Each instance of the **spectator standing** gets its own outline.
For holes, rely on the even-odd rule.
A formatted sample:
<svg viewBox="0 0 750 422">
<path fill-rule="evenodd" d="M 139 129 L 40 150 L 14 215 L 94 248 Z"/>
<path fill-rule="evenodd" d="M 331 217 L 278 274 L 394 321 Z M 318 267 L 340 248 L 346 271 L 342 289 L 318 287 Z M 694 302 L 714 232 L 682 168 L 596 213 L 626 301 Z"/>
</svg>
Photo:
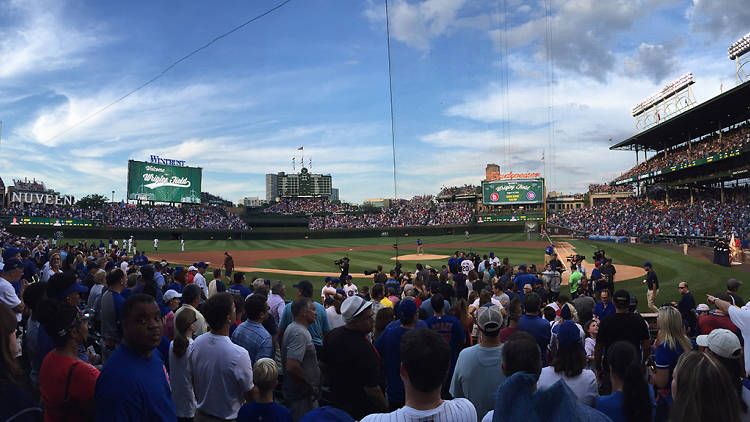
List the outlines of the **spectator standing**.
<svg viewBox="0 0 750 422">
<path fill-rule="evenodd" d="M 433 301 L 432 306 L 434 311 L 434 315 L 426 320 L 425 322 L 430 329 L 439 333 L 449 343 L 451 350 L 451 366 L 445 386 L 445 393 L 448 390 L 460 349 L 463 345 L 466 339 L 466 333 L 458 319 L 450 315 L 446 315 L 444 307 L 444 301 L 441 294 L 436 294 L 432 296 Z"/>
<path fill-rule="evenodd" d="M 23 288 L 21 289 L 20 296 L 17 294 L 13 284 L 18 282 L 23 274 L 23 263 L 18 259 L 13 258 L 5 261 L 4 266 L 0 275 L 0 303 L 3 303 L 15 312 L 17 322 L 20 322 L 22 318 L 22 313 L 24 309 L 24 305 L 20 298 L 23 297 Z"/>
<path fill-rule="evenodd" d="M 196 338 L 204 333 L 208 330 L 207 324 L 203 314 L 199 312 L 197 308 L 200 302 L 201 289 L 194 283 L 184 287 L 182 294 L 183 305 L 175 312 L 175 320 L 179 315 L 180 313 L 187 309 L 194 311 L 196 316 L 194 338 Z"/>
<path fill-rule="evenodd" d="M 344 317 L 341 312 L 341 308 L 342 302 L 337 298 L 329 298 L 324 301 L 324 305 L 329 323 L 332 330 L 345 325 Z M 370 303 L 374 303 L 374 301 Z"/>
<path fill-rule="evenodd" d="M 503 318 L 501 308 L 495 305 L 485 305 L 478 309 L 479 344 L 472 346 L 461 351 L 459 355 L 450 385 L 450 394 L 456 398 L 466 398 L 472 402 L 478 415 L 483 415 L 494 408 L 494 395 L 499 385 L 504 382 L 505 376 L 502 371 L 502 347 L 499 334 L 503 323 Z"/>
<path fill-rule="evenodd" d="M 318 402 L 320 382 L 320 371 L 317 360 L 316 349 L 309 328 L 316 320 L 316 307 L 309 296 L 302 295 L 289 306 L 293 320 L 286 328 L 281 336 L 281 360 L 285 374 L 283 387 L 284 397 L 295 422 L 300 420 L 307 412 L 318 407 Z M 312 295 L 312 289 L 310 285 L 310 296 Z"/>
<path fill-rule="evenodd" d="M 345 325 L 328 332 L 325 336 L 321 361 L 325 364 L 333 395 L 333 406 L 345 411 L 358 420 L 371 413 L 387 411 L 388 407 L 383 391 L 384 381 L 381 376 L 382 368 L 381 357 L 366 336 L 373 328 L 371 302 L 357 296 L 351 296 L 344 300 L 341 307 Z"/>
<path fill-rule="evenodd" d="M 206 279 L 204 275 L 206 271 L 207 267 L 206 263 L 201 261 L 196 264 L 197 271 L 193 279 L 193 284 L 197 285 L 201 290 L 201 302 L 202 302 L 208 299 L 208 287 Z"/>
<path fill-rule="evenodd" d="M 263 322 L 268 316 L 268 306 L 266 296 L 262 294 L 254 294 L 246 298 L 244 305 L 244 309 L 247 320 L 240 324 L 233 332 L 231 338 L 232 342 L 240 346 L 246 350 L 249 356 L 252 368 L 260 358 L 273 358 L 274 352 L 274 348 L 272 338 L 268 331 L 263 327 Z"/>
<path fill-rule="evenodd" d="M 312 285 L 308 280 L 303 280 L 292 287 L 297 288 L 297 298 L 305 297 L 310 299 L 316 309 L 315 316 L 315 320 L 306 326 L 310 333 L 317 352 L 322 352 L 323 335 L 330 330 L 330 326 L 325 309 L 322 304 L 312 301 L 313 289 Z M 284 308 L 279 325 L 279 338 L 283 338 L 283 334 L 286 329 L 293 321 L 293 314 L 291 310 L 292 303 L 288 303 Z M 294 410 L 291 411 L 294 415 Z"/>
<path fill-rule="evenodd" d="M 613 422 L 649 422 L 653 420 L 654 405 L 653 398 L 653 392 L 643 376 L 641 361 L 636 349 L 628 341 L 618 341 L 611 346 L 608 351 L 608 357 L 612 394 L 599 397 L 596 401 L 595 408 L 610 417 Z"/>
<path fill-rule="evenodd" d="M 476 411 L 472 403 L 466 399 L 441 400 L 441 389 L 451 368 L 451 349 L 447 342 L 437 333 L 431 330 L 412 330 L 404 333 L 400 347 L 400 351 L 402 362 L 400 372 L 405 388 L 405 406 L 391 413 L 372 414 L 363 418 L 360 422 L 414 422 L 427 420 L 437 422 L 475 422 L 477 418 Z"/>
<path fill-rule="evenodd" d="M 254 386 L 252 367 L 248 351 L 232 342 L 229 337 L 229 327 L 236 319 L 234 302 L 230 293 L 219 293 L 206 302 L 205 310 L 210 331 L 196 339 L 188 356 L 188 369 L 192 377 L 197 404 L 196 422 L 210 422 L 218 419 L 225 420 L 236 419 L 240 408 L 245 400 L 250 400 L 250 393 Z"/>
<path fill-rule="evenodd" d="M 122 307 L 123 342 L 118 347 L 104 366 L 97 381 L 95 395 L 97 421 L 130 421 L 137 420 L 160 421 L 173 421 L 177 418 L 166 369 L 162 360 L 154 350 L 162 341 L 163 324 L 160 310 L 153 297 L 145 294 L 134 294 L 127 299 Z"/>
<path fill-rule="evenodd" d="M 643 266 L 647 273 L 644 282 L 647 287 L 647 301 L 649 309 L 654 313 L 658 313 L 658 308 L 654 304 L 656 297 L 658 294 L 659 285 L 658 278 L 652 267 L 651 263 L 647 261 Z"/>
<path fill-rule="evenodd" d="M 615 306 L 615 313 L 606 317 L 600 322 L 596 345 L 595 356 L 596 367 L 598 371 L 602 369 L 602 359 L 604 351 L 610 346 L 616 342 L 622 340 L 629 341 L 640 353 L 643 365 L 650 354 L 650 339 L 648 330 L 648 326 L 644 319 L 638 314 L 630 312 L 629 308 L 630 304 L 630 294 L 625 290 L 620 289 L 613 294 L 613 302 Z M 608 367 L 605 368 L 608 372 Z"/>
<path fill-rule="evenodd" d="M 170 343 L 169 356 L 169 367 L 170 385 L 172 389 L 172 396 L 175 404 L 177 417 L 179 422 L 191 421 L 195 416 L 197 405 L 194 392 L 192 379 L 188 366 L 188 360 L 187 355 L 193 344 L 193 333 L 195 329 L 194 324 L 196 320 L 195 313 L 191 310 L 185 310 L 175 321 L 175 339 Z"/>
<path fill-rule="evenodd" d="M 667 420 L 672 401 L 671 388 L 673 371 L 679 358 L 683 353 L 692 349 L 692 344 L 684 333 L 684 327 L 682 318 L 678 310 L 671 306 L 662 306 L 658 311 L 657 323 L 659 330 L 658 337 L 660 341 L 656 348 L 655 359 L 655 370 L 650 371 L 651 384 L 655 387 L 657 395 L 657 404 L 656 421 Z"/>
<path fill-rule="evenodd" d="M 742 281 L 732 278 L 727 281 L 727 292 L 732 299 L 732 304 L 736 306 L 743 306 L 745 303 L 744 299 L 738 294 L 738 289 L 742 286 Z"/>
<path fill-rule="evenodd" d="M 608 290 L 602 290 L 600 293 L 600 302 L 597 303 L 594 309 L 594 313 L 599 321 L 603 320 L 607 316 L 611 314 L 615 313 L 615 306 L 611 302 L 609 297 L 610 293 Z M 586 318 L 582 320 L 587 320 Z"/>
<path fill-rule="evenodd" d="M 674 404 L 670 413 L 670 421 L 696 422 L 703 421 L 717 421 L 740 422 L 740 405 L 736 394 L 733 390 L 733 384 L 729 375 L 722 365 L 710 354 L 697 351 L 691 351 L 682 356 L 674 370 L 673 396 Z"/>
<path fill-rule="evenodd" d="M 716 305 L 714 312 L 700 317 L 698 323 L 700 334 L 706 335 L 717 328 L 723 328 L 731 331 L 738 335 L 742 335 L 737 325 L 734 324 L 733 319 L 729 316 L 727 307 Z M 731 296 L 727 293 L 719 293 L 716 297 L 731 306 Z"/>
<path fill-rule="evenodd" d="M 419 320 L 418 316 L 416 303 L 410 299 L 404 299 L 398 307 L 398 313 L 400 325 L 395 325 L 388 328 L 385 331 L 375 342 L 375 346 L 381 356 L 382 356 L 386 383 L 386 388 L 389 410 L 393 411 L 403 406 L 405 402 L 405 398 L 404 385 L 400 375 L 401 362 L 400 353 L 400 346 L 403 335 L 410 330 L 414 329 Z"/>
<path fill-rule="evenodd" d="M 593 407 L 598 397 L 598 389 L 596 375 L 590 369 L 585 369 L 587 360 L 581 341 L 579 326 L 572 321 L 566 321 L 560 325 L 556 335 L 557 349 L 551 365 L 543 368 L 537 383 L 537 388 L 541 390 L 548 389 L 559 380 L 563 380 L 582 404 Z"/>
<path fill-rule="evenodd" d="M 38 305 L 40 321 L 56 347 L 44 357 L 39 376 L 39 385 L 45 407 L 46 420 L 87 421 L 93 419 L 95 406 L 93 401 L 94 391 L 99 372 L 96 368 L 81 360 L 79 356 L 79 348 L 86 343 L 88 332 L 88 323 L 76 307 L 69 304 L 46 299 Z"/>
<path fill-rule="evenodd" d="M 536 293 L 532 292 L 523 296 L 523 301 L 524 315 L 521 316 L 518 325 L 518 329 L 532 335 L 535 339 L 539 347 L 540 351 L 546 351 L 551 337 L 551 329 L 549 323 L 544 320 L 539 314 L 541 305 L 539 297 Z M 546 353 L 542 353 L 542 364 L 546 366 Z"/>
<path fill-rule="evenodd" d="M 686 281 L 683 281 L 678 284 L 678 290 L 681 296 L 679 303 L 672 302 L 672 305 L 677 307 L 684 321 L 688 322 L 689 330 L 688 332 L 691 336 L 697 326 L 696 307 L 695 299 L 689 289 Z"/>
<path fill-rule="evenodd" d="M 229 294 L 235 295 L 239 295 L 244 299 L 252 293 L 250 289 L 244 285 L 245 281 L 245 277 L 244 273 L 240 272 L 236 272 L 233 276 L 233 284 L 231 284 L 227 290 Z"/>
<path fill-rule="evenodd" d="M 19 351 L 16 333 L 18 324 L 14 311 L 7 305 L 0 301 L 0 405 L 0 420 L 9 421 L 42 421 L 42 410 L 32 399 L 19 382 L 24 374 L 18 364 L 16 357 Z"/>
<path fill-rule="evenodd" d="M 108 289 L 103 293 L 101 301 L 101 332 L 105 345 L 102 355 L 103 361 L 106 362 L 109 356 L 117 347 L 120 343 L 122 338 L 122 309 L 125 299 L 121 294 L 125 287 L 125 274 L 119 269 L 114 269 L 107 274 L 107 285 Z"/>
<path fill-rule="evenodd" d="M 214 269 L 213 273 L 213 277 L 212 281 L 208 284 L 208 299 L 217 293 L 226 291 L 226 287 L 221 279 L 221 269 Z"/>
<path fill-rule="evenodd" d="M 286 305 L 284 298 L 286 292 L 284 283 L 280 280 L 277 280 L 272 283 L 271 288 L 271 293 L 268 298 L 269 312 L 276 322 L 277 325 L 279 325 L 282 313 Z"/>
<path fill-rule="evenodd" d="M 581 295 L 573 300 L 572 304 L 578 316 L 578 321 L 587 321 L 593 318 L 595 313 L 595 310 L 598 304 L 595 301 L 593 297 L 586 295 Z M 614 306 L 610 304 L 609 307 L 612 310 L 608 313 L 614 313 Z M 607 293 L 607 300 L 609 297 Z"/>
<path fill-rule="evenodd" d="M 741 335 L 745 344 L 750 344 L 750 308 L 746 305 L 740 308 L 731 305 L 731 302 L 722 299 L 718 297 L 707 295 L 707 302 L 715 305 L 716 309 L 727 313 L 732 321 L 741 331 Z M 744 353 L 745 371 L 746 373 L 750 372 L 747 362 L 750 362 L 750 347 L 744 347 Z M 705 317 L 701 317 L 701 322 Z"/>
<path fill-rule="evenodd" d="M 520 298 L 513 298 L 509 303 L 507 309 L 508 327 L 501 329 L 499 336 L 501 343 L 505 343 L 509 339 L 512 334 L 519 331 L 518 324 L 523 314 Z"/>
<path fill-rule="evenodd" d="M 248 402 L 241 407 L 238 413 L 237 422 L 292 422 L 292 417 L 290 411 L 284 407 L 274 402 L 273 396 L 273 392 L 278 383 L 278 368 L 274 359 L 262 358 L 257 361 L 253 367 L 253 381 L 257 389 L 257 396 L 255 401 Z"/>
<path fill-rule="evenodd" d="M 180 305 L 180 299 L 183 295 L 173 290 L 167 290 L 163 296 L 163 300 L 166 307 L 164 311 L 168 311 L 164 318 L 164 336 L 171 341 L 174 339 L 175 331 L 175 312 Z"/>
<path fill-rule="evenodd" d="M 614 290 L 614 277 L 616 273 L 616 269 L 612 262 L 612 258 L 607 258 L 602 266 L 602 270 L 601 271 L 604 278 L 604 282 L 605 284 L 601 287 L 607 289 L 611 292 L 615 291 Z"/>
</svg>

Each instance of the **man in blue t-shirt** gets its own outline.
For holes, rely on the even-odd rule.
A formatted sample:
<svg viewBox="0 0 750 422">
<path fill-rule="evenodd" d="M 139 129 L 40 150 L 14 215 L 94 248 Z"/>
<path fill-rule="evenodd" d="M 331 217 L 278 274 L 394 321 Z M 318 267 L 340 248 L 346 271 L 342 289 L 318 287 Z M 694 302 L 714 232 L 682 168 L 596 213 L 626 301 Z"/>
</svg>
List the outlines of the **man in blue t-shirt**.
<svg viewBox="0 0 750 422">
<path fill-rule="evenodd" d="M 398 309 L 399 325 L 387 328 L 374 344 L 382 358 L 386 381 L 386 393 L 388 400 L 390 412 L 404 406 L 405 400 L 405 394 L 404 385 L 400 375 L 401 360 L 400 353 L 400 347 L 402 336 L 410 330 L 414 329 L 419 322 L 416 303 L 410 299 L 404 299 L 399 304 Z"/>
<path fill-rule="evenodd" d="M 451 347 L 451 368 L 443 389 L 447 392 L 453 373 L 458 354 L 466 339 L 466 333 L 459 320 L 453 316 L 445 314 L 445 306 L 443 296 L 438 293 L 432 296 L 431 304 L 434 311 L 434 315 L 425 321 L 428 327 L 442 335 Z"/>
<path fill-rule="evenodd" d="M 152 296 L 144 294 L 133 294 L 123 303 L 122 314 L 123 342 L 109 358 L 97 380 L 95 391 L 96 421 L 175 421 L 177 417 L 167 372 L 159 353 L 153 353 L 162 340 L 163 325 L 161 312 Z"/>
<path fill-rule="evenodd" d="M 542 353 L 542 360 L 543 366 L 546 366 L 546 352 L 551 336 L 551 329 L 548 321 L 539 316 L 539 309 L 541 304 L 539 296 L 534 291 L 524 295 L 522 302 L 525 310 L 525 314 L 521 316 L 518 325 L 518 329 L 532 335 L 535 339 Z"/>
<path fill-rule="evenodd" d="M 615 313 L 615 308 L 614 304 L 610 301 L 609 294 L 609 290 L 602 290 L 600 294 L 601 301 L 596 304 L 593 312 L 597 317 L 600 321 L 608 315 Z"/>
<path fill-rule="evenodd" d="M 520 265 L 518 268 L 518 274 L 513 280 L 516 287 L 519 292 L 523 291 L 523 287 L 527 284 L 532 285 L 541 283 L 540 279 L 536 276 L 528 273 L 526 265 Z"/>
<path fill-rule="evenodd" d="M 252 294 L 252 290 L 245 286 L 244 287 L 245 277 L 244 273 L 240 272 L 235 272 L 233 276 L 233 284 L 231 284 L 227 290 L 227 292 L 233 295 L 238 295 L 244 298 Z"/>
</svg>

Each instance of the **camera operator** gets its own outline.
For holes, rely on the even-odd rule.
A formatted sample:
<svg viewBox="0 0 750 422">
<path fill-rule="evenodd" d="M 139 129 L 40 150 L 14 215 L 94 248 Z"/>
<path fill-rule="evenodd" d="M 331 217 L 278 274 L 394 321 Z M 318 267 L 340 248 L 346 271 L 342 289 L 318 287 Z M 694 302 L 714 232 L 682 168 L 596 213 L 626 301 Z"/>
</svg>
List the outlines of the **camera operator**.
<svg viewBox="0 0 750 422">
<path fill-rule="evenodd" d="M 341 272 L 340 277 L 340 281 L 342 285 L 346 282 L 347 277 L 349 274 L 349 260 L 348 256 L 334 262 L 337 266 L 338 265 Z"/>
</svg>

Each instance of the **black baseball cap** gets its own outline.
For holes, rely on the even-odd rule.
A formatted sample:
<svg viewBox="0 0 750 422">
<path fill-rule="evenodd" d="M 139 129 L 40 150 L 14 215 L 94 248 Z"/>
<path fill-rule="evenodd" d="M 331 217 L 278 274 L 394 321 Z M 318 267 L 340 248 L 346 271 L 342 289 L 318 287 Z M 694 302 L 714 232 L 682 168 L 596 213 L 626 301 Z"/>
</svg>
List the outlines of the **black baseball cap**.
<svg viewBox="0 0 750 422">
<path fill-rule="evenodd" d="M 621 289 L 614 292 L 613 297 L 613 302 L 616 307 L 624 308 L 630 306 L 630 296 L 629 292 L 623 289 Z"/>
<path fill-rule="evenodd" d="M 302 292 L 304 296 L 311 297 L 313 293 L 313 288 L 312 283 L 306 280 L 303 280 L 298 283 L 292 286 L 295 288 L 301 291 L 303 291 Z"/>
</svg>

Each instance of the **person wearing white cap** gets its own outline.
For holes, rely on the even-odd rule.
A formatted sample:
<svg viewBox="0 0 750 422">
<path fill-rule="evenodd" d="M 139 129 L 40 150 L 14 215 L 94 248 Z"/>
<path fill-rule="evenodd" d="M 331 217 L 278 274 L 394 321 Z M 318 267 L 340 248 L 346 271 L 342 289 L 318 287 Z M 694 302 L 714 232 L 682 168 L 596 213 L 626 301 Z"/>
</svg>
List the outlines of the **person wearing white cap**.
<svg viewBox="0 0 750 422">
<path fill-rule="evenodd" d="M 696 342 L 700 348 L 706 347 L 705 352 L 713 355 L 719 363 L 721 363 L 727 371 L 738 394 L 741 408 L 741 417 L 743 421 L 750 420 L 750 411 L 748 411 L 748 403 L 750 403 L 750 390 L 746 384 L 742 368 L 742 347 L 736 334 L 726 329 L 714 329 L 709 335 L 701 335 L 696 338 Z"/>
<path fill-rule="evenodd" d="M 175 321 L 174 323 L 175 313 L 174 313 L 179 307 L 182 294 L 174 290 L 170 289 L 163 294 L 163 301 L 165 305 L 169 307 L 170 311 L 165 316 L 164 331 L 164 335 L 168 340 L 172 341 L 174 338 Z"/>
<path fill-rule="evenodd" d="M 503 319 L 501 307 L 489 304 L 478 308 L 479 344 L 465 349 L 460 352 L 450 386 L 450 394 L 457 398 L 461 397 L 469 399 L 476 409 L 478 415 L 484 415 L 494 408 L 494 395 L 499 385 L 504 382 L 505 376 L 502 371 L 502 346 L 499 335 L 501 329 L 503 325 Z"/>
<path fill-rule="evenodd" d="M 332 330 L 324 336 L 322 360 L 328 369 L 334 407 L 344 410 L 357 420 L 371 413 L 384 412 L 389 409 L 381 385 L 382 359 L 365 335 L 373 330 L 372 303 L 356 295 L 345 299 L 341 306 L 341 313 L 345 322 L 344 326 Z"/>
</svg>

